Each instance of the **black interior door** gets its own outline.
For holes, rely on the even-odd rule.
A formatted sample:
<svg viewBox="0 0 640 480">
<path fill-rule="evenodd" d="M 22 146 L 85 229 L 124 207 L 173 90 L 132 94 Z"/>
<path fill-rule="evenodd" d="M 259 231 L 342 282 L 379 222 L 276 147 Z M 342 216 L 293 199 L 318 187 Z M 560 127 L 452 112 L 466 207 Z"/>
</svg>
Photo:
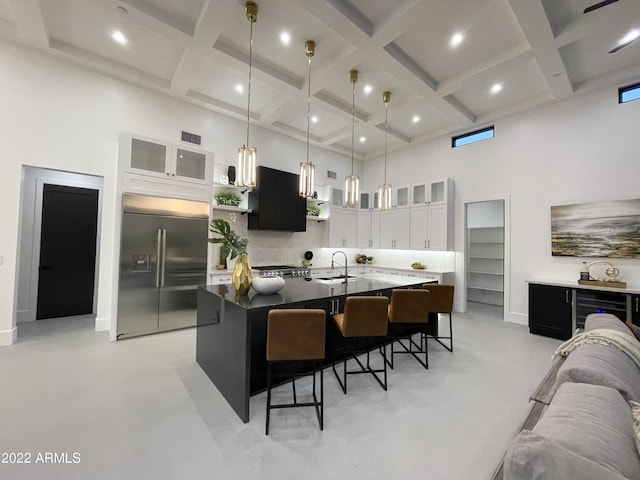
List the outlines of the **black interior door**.
<svg viewBox="0 0 640 480">
<path fill-rule="evenodd" d="M 36 320 L 93 313 L 98 205 L 98 191 L 93 189 L 44 184 L 43 189 L 43 197 L 39 273 Z"/>
</svg>

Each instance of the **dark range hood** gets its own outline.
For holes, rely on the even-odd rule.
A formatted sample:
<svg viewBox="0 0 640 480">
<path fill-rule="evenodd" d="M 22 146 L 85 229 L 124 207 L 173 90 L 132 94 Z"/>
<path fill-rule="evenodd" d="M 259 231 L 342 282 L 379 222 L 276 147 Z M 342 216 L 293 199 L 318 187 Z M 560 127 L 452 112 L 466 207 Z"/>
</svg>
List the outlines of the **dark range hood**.
<svg viewBox="0 0 640 480">
<path fill-rule="evenodd" d="M 248 198 L 248 206 L 251 211 L 248 215 L 248 230 L 265 230 L 298 232 L 306 231 L 306 200 L 298 195 L 299 175 L 266 167 L 261 166 L 257 168 L 257 187 L 250 192 Z"/>
</svg>

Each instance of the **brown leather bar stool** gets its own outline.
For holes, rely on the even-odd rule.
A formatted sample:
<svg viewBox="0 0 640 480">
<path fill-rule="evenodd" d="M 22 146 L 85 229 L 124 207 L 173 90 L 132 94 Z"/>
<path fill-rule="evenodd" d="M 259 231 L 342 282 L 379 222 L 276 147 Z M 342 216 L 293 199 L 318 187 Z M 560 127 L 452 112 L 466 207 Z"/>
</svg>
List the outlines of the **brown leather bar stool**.
<svg viewBox="0 0 640 480">
<path fill-rule="evenodd" d="M 390 324 L 391 352 L 389 365 L 393 370 L 393 358 L 395 354 L 411 354 L 424 368 L 428 370 L 428 351 L 427 342 L 422 342 L 423 335 L 426 335 L 429 319 L 428 314 L 430 310 L 430 293 L 422 289 L 411 290 L 407 289 L 393 289 L 388 312 L 388 317 Z M 412 337 L 416 332 L 421 334 L 420 346 L 415 342 Z M 394 351 L 394 345 L 395 341 L 404 348 L 400 351 Z M 424 362 L 418 357 L 417 353 L 425 353 Z M 408 340 L 408 347 L 402 340 Z"/>
<path fill-rule="evenodd" d="M 382 344 L 381 351 L 383 359 L 383 369 L 373 369 L 370 364 L 370 341 L 372 337 L 386 337 L 388 325 L 387 317 L 388 305 L 388 298 L 383 296 L 355 296 L 347 297 L 345 302 L 344 313 L 335 314 L 333 318 L 336 325 L 347 342 L 347 348 L 343 362 L 343 380 L 341 380 L 333 362 L 332 368 L 344 393 L 347 393 L 347 375 L 354 374 L 370 373 L 386 392 L 387 388 L 386 349 L 386 342 Z M 347 361 L 350 356 L 358 363 L 360 369 L 354 370 L 347 370 Z M 366 352 L 366 367 L 355 354 Z M 358 348 L 358 339 L 366 340 L 364 348 Z M 382 381 L 376 373 L 384 373 Z"/>
<path fill-rule="evenodd" d="M 437 314 L 448 314 L 449 318 L 449 336 L 429 335 L 444 347 L 451 352 L 453 352 L 452 309 L 453 311 L 454 295 L 454 285 L 425 284 L 421 287 L 430 292 L 430 303 L 429 312 Z M 442 340 L 450 339 L 449 346 L 447 346 Z"/>
<path fill-rule="evenodd" d="M 278 408 L 315 407 L 321 431 L 323 428 L 323 377 L 322 362 L 325 357 L 325 335 L 326 315 L 324 310 L 318 309 L 274 309 L 269 311 L 267 328 L 266 357 L 268 365 L 267 378 L 267 401 L 265 434 L 269 434 L 270 410 Z M 276 376 L 272 371 L 272 365 L 276 362 L 290 362 L 293 361 L 312 361 L 314 369 L 310 372 L 281 375 L 292 378 L 293 398 L 293 403 L 271 405 L 271 384 L 272 376 Z M 298 402 L 295 385 L 295 377 L 313 375 L 313 402 Z M 316 374 L 319 370 L 320 376 L 320 400 L 316 395 Z"/>
</svg>

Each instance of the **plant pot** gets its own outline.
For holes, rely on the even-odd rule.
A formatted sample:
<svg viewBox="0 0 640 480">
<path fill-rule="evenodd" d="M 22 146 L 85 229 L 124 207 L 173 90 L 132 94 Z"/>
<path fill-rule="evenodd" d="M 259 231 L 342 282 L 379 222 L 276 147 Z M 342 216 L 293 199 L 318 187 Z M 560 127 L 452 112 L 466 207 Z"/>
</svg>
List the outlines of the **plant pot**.
<svg viewBox="0 0 640 480">
<path fill-rule="evenodd" d="M 232 284 L 235 290 L 240 296 L 245 295 L 249 292 L 252 282 L 251 266 L 247 255 L 245 254 L 238 257 L 232 276 Z"/>
</svg>

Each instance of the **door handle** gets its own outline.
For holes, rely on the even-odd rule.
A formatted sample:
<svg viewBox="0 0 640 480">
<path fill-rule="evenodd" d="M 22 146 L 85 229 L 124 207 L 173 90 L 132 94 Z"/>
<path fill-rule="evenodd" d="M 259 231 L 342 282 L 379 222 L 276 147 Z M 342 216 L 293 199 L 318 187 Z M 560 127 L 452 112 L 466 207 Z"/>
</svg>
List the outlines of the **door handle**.
<svg viewBox="0 0 640 480">
<path fill-rule="evenodd" d="M 161 287 L 164 287 L 165 277 L 165 263 L 166 257 L 165 259 L 166 253 L 166 229 L 162 229 L 162 270 L 160 284 Z"/>
<path fill-rule="evenodd" d="M 639 308 L 639 300 L 640 300 L 637 296 L 635 299 L 635 308 L 636 312 L 639 312 L 640 311 Z"/>
<path fill-rule="evenodd" d="M 570 291 L 569 290 L 565 290 L 565 299 L 566 303 L 570 303 L 569 295 Z"/>
<path fill-rule="evenodd" d="M 160 287 L 160 277 L 161 261 L 161 257 L 162 249 L 161 251 L 162 238 L 161 229 L 157 229 L 157 240 L 156 263 L 156 276 L 155 287 Z"/>
<path fill-rule="evenodd" d="M 427 243 L 427 247 L 430 248 L 430 240 L 428 240 Z"/>
</svg>

